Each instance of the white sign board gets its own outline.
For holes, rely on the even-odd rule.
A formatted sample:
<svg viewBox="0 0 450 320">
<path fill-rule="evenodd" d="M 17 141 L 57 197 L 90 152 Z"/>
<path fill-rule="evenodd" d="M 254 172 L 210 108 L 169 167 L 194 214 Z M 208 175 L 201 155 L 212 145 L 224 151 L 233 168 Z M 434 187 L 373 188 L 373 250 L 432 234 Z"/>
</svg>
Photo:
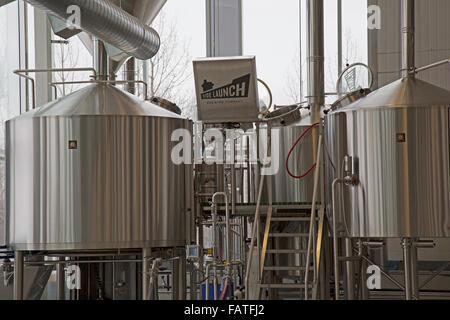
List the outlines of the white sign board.
<svg viewBox="0 0 450 320">
<path fill-rule="evenodd" d="M 250 57 L 203 58 L 194 60 L 194 71 L 197 101 L 198 115 L 198 120 L 206 122 L 218 123 L 233 122 L 239 123 L 244 122 L 254 122 L 258 120 L 259 111 L 258 92 L 255 56 Z"/>
</svg>

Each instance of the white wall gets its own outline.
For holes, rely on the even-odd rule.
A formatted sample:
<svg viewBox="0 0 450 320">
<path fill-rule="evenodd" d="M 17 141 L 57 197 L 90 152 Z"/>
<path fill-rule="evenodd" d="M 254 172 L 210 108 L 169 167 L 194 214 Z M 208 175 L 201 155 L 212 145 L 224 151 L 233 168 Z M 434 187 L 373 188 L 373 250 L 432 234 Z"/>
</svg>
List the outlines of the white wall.
<svg viewBox="0 0 450 320">
<path fill-rule="evenodd" d="M 400 51 L 401 51 L 400 41 L 401 37 L 401 0 L 368 0 L 369 5 L 375 4 L 381 7 L 382 24 L 381 30 L 369 31 L 369 62 L 372 68 L 378 71 L 378 85 L 380 87 L 393 81 L 400 77 L 401 61 Z M 444 59 L 450 58 L 450 22 L 448 18 L 450 14 L 450 1 L 446 0 L 416 0 L 416 66 L 419 67 Z M 450 90 L 450 72 L 448 66 L 443 66 L 420 74 L 419 78 Z"/>
</svg>

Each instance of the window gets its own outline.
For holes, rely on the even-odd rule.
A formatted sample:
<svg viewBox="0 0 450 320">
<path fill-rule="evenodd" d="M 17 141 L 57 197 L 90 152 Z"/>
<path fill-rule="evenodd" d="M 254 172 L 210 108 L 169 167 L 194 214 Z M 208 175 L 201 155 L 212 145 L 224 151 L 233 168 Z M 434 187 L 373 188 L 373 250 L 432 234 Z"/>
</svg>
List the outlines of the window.
<svg viewBox="0 0 450 320">
<path fill-rule="evenodd" d="M 13 70 L 18 69 L 20 65 L 20 49 L 19 45 L 20 41 L 19 28 L 19 2 L 13 2 L 0 8 L 0 30 L 2 30 L 0 37 L 0 131 L 0 243 L 3 244 L 5 240 L 4 236 L 5 196 L 5 121 L 20 113 L 20 80 L 18 76 L 13 74 Z"/>
</svg>

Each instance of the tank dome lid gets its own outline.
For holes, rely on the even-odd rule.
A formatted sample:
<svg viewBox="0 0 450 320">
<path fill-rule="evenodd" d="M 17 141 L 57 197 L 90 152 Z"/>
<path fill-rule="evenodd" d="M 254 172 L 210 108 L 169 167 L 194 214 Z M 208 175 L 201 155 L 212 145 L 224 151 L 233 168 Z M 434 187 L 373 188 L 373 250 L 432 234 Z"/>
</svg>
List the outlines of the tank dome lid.
<svg viewBox="0 0 450 320">
<path fill-rule="evenodd" d="M 108 115 L 141 116 L 160 117 L 181 119 L 185 119 L 177 114 L 169 111 L 149 102 L 140 100 L 139 98 L 127 92 L 109 84 L 98 83 L 94 83 L 79 90 L 59 99 L 21 115 L 16 118 L 34 117 L 71 116 Z"/>
<path fill-rule="evenodd" d="M 444 89 L 419 79 L 415 78 L 404 78 L 389 84 L 375 91 L 347 106 L 339 109 L 338 109 L 332 113 L 337 112 L 373 108 L 406 107 L 444 106 L 450 106 L 450 92 Z"/>
</svg>

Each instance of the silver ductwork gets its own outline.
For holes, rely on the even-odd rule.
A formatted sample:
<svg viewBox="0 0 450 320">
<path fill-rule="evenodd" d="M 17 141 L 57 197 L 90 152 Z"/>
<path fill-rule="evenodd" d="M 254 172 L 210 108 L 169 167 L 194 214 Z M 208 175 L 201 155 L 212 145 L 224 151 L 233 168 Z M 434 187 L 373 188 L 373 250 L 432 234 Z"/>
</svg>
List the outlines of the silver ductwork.
<svg viewBox="0 0 450 320">
<path fill-rule="evenodd" d="M 158 52 L 160 44 L 159 34 L 156 31 L 125 11 L 106 0 L 25 0 L 36 7 L 55 15 L 64 20 L 68 18 L 67 10 L 69 6 L 75 5 L 81 8 L 81 16 L 80 27 L 95 37 L 104 41 L 120 49 L 131 56 L 144 60 L 152 58 Z"/>
</svg>

